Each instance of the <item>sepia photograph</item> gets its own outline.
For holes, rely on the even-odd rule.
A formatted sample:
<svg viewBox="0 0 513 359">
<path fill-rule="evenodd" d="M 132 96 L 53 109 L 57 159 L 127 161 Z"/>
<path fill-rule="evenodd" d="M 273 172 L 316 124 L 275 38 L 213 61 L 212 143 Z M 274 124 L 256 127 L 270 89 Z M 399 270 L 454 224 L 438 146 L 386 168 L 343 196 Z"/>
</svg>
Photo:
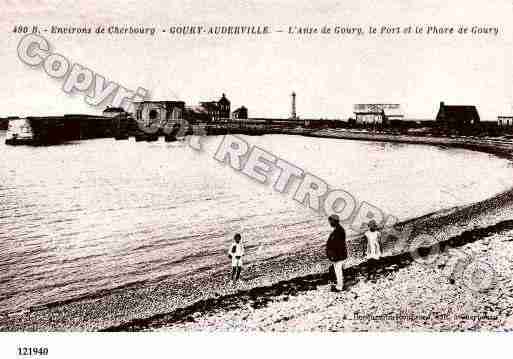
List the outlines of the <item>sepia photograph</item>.
<svg viewBox="0 0 513 359">
<path fill-rule="evenodd" d="M 56 358 L 55 335 L 90 335 L 105 341 L 116 333 L 129 342 L 137 334 L 158 342 L 198 334 L 212 341 L 221 334 L 228 352 L 239 353 L 229 343 L 244 335 L 288 334 L 300 341 L 306 333 L 328 337 L 335 332 L 341 339 L 355 335 L 368 343 L 371 335 L 507 333 L 513 328 L 513 1 L 474 2 L 429 0 L 415 1 L 249 1 L 135 1 L 3 0 L 0 18 L 2 81 L 0 123 L 0 326 L 8 356 L 15 358 Z"/>
</svg>

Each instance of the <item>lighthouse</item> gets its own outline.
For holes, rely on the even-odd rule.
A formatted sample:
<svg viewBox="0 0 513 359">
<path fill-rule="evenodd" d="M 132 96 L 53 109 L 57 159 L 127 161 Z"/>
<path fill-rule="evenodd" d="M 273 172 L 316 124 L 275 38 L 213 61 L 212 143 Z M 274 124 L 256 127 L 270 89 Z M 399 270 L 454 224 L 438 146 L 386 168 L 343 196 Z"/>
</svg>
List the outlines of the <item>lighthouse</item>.
<svg viewBox="0 0 513 359">
<path fill-rule="evenodd" d="M 291 119 L 295 120 L 296 118 L 297 120 L 296 109 L 296 93 L 294 92 L 292 92 L 291 97 L 292 97 L 291 108 Z"/>
</svg>

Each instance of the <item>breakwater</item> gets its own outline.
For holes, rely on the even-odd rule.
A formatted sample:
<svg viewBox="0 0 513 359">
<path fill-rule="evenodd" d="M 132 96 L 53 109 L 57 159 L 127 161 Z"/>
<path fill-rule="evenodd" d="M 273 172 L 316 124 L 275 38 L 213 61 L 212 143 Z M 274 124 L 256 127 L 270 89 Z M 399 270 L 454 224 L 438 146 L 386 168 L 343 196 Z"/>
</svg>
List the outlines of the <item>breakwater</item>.
<svg viewBox="0 0 513 359">
<path fill-rule="evenodd" d="M 188 121 L 186 119 L 165 121 L 161 123 L 138 123 L 130 114 L 123 113 L 113 117 L 105 116 L 73 115 L 38 117 L 16 118 L 9 119 L 8 131 L 6 138 L 6 144 L 13 145 L 52 145 L 72 141 L 111 137 L 117 140 L 125 140 L 133 136 L 136 141 L 155 141 L 162 137 L 168 142 L 175 141 L 179 138 L 189 135 L 196 135 L 201 136 L 208 135 L 239 134 L 254 135 L 275 134 L 304 128 L 304 122 L 300 121 L 281 119 L 251 119 L 239 120 L 223 119 L 219 121 L 210 121 L 206 122 Z"/>
</svg>

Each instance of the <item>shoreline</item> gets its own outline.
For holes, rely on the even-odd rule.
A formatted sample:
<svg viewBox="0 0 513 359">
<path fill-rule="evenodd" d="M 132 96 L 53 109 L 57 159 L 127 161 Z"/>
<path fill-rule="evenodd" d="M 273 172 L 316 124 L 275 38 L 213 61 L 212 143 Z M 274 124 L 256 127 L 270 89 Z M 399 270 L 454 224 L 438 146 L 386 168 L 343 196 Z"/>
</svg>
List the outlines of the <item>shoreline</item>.
<svg viewBox="0 0 513 359">
<path fill-rule="evenodd" d="M 172 330 L 175 325 L 188 327 L 187 323 L 191 324 L 194 330 L 203 330 L 194 324 L 213 314 L 218 320 L 231 312 L 240 312 L 247 308 L 253 311 L 263 308 L 274 302 L 286 301 L 305 292 L 315 291 L 329 283 L 328 273 L 325 271 L 312 273 L 277 282 L 272 285 L 241 290 L 237 293 L 199 301 L 189 306 L 181 308 L 169 313 L 158 314 L 149 318 L 135 319 L 130 322 L 106 328 L 101 331 L 123 331 Z M 397 223 L 404 230 L 411 226 L 413 236 L 428 233 L 439 240 L 431 246 L 421 248 L 429 250 L 438 247 L 443 254 L 447 249 L 461 247 L 481 240 L 493 234 L 500 234 L 513 230 L 513 184 L 510 189 L 482 201 L 439 211 Z M 338 134 L 330 133 L 326 134 L 322 133 L 310 133 L 303 136 L 314 137 L 413 144 L 458 148 L 482 152 L 513 161 L 513 142 L 504 142 L 500 148 L 496 143 L 484 143 L 479 140 L 471 139 L 432 138 L 426 137 L 382 135 L 354 133 L 342 131 Z M 413 261 L 409 251 L 394 253 L 393 243 L 385 243 L 384 256 L 378 262 L 376 271 L 385 276 L 390 272 L 395 272 L 410 265 Z M 366 273 L 367 268 L 365 260 L 355 262 L 345 271 L 349 288 L 355 285 L 360 277 Z"/>
<path fill-rule="evenodd" d="M 185 325 L 190 324 L 194 325 L 203 317 L 213 315 L 221 317 L 228 312 L 246 310 L 255 311 L 266 307 L 270 304 L 282 301 L 287 301 L 292 297 L 296 297 L 307 292 L 319 290 L 328 285 L 330 281 L 329 273 L 317 273 L 282 281 L 269 286 L 253 288 L 221 297 L 202 300 L 188 307 L 178 309 L 170 313 L 156 315 L 150 318 L 137 319 L 130 322 L 100 330 L 102 332 L 143 331 L 164 329 L 172 329 L 172 325 Z M 451 248 L 457 248 L 474 243 L 494 234 L 500 234 L 513 231 L 513 220 L 508 220 L 486 228 L 478 228 L 473 230 L 465 231 L 460 235 L 448 239 L 430 247 L 422 247 L 427 250 L 431 250 L 436 246 L 440 246 L 440 254 Z M 382 278 L 387 276 L 411 265 L 414 261 L 409 252 L 404 252 L 396 255 L 382 257 L 377 261 L 377 265 L 370 271 L 373 275 Z M 369 272 L 366 262 L 357 265 L 344 270 L 346 287 L 345 292 L 349 291 Z"/>
<path fill-rule="evenodd" d="M 244 288 L 226 288 L 226 284 L 218 279 L 226 274 L 213 271 L 211 283 L 194 283 L 194 277 L 177 285 L 166 281 L 166 278 L 157 278 L 144 283 L 134 283 L 79 298 L 58 302 L 35 308 L 22 316 L 15 316 L 0 318 L 0 330 L 93 330 L 144 330 L 155 327 L 155 323 L 161 323 L 160 327 L 171 327 L 201 308 L 204 313 L 215 311 L 229 303 L 253 303 L 260 308 L 282 292 L 282 288 L 297 288 L 294 290 L 312 290 L 327 280 L 323 244 L 299 250 L 287 257 L 272 258 L 255 269 Z M 490 228 L 496 230 L 501 225 L 510 228 L 510 220 L 513 216 L 513 185 L 511 189 L 486 200 L 471 204 L 439 211 L 398 223 L 402 228 L 413 227 L 415 234 L 429 233 L 442 242 L 461 235 L 467 231 Z M 453 147 L 488 153 L 512 161 L 513 142 L 504 142 L 500 148 L 494 143 L 483 143 L 478 140 L 365 134 L 357 134 L 340 131 L 338 133 L 317 131 L 316 133 L 302 134 L 311 137 L 347 139 L 380 142 L 393 142 Z M 384 254 L 396 259 L 408 254 L 391 252 L 384 248 Z M 352 265 L 354 272 L 364 264 L 356 258 Z M 351 243 L 355 253 L 362 247 L 362 243 Z M 156 300 L 160 306 L 151 310 L 152 299 Z M 266 278 L 259 278 L 262 273 L 266 273 Z"/>
<path fill-rule="evenodd" d="M 513 140 L 505 140 L 498 138 L 459 137 L 446 137 L 403 135 L 395 135 L 377 132 L 376 133 L 368 132 L 359 132 L 343 130 L 320 130 L 318 131 L 305 133 L 301 136 L 311 137 L 356 140 L 365 141 L 399 143 L 425 145 L 444 147 L 458 148 L 490 154 L 513 161 Z"/>
<path fill-rule="evenodd" d="M 362 267 L 347 271 L 347 290 L 341 293 L 330 293 L 327 278 L 301 278 L 301 282 L 290 282 L 268 289 L 266 293 L 261 293 L 267 302 L 256 303 L 244 296 L 235 297 L 238 302 L 217 303 L 217 307 L 204 313 L 199 306 L 180 318 L 161 317 L 149 322 L 147 326 L 134 326 L 123 330 L 168 331 L 180 333 L 193 331 L 220 332 L 361 332 L 409 331 L 436 332 L 491 331 L 508 332 L 513 330 L 513 266 L 510 261 L 513 256 L 513 232 L 510 221 L 501 225 L 477 231 L 470 231 L 454 239 L 435 261 L 429 265 L 412 261 L 407 254 L 394 258 L 384 258 L 374 270 L 372 279 L 365 279 L 366 269 Z M 494 284 L 486 290 L 471 290 L 473 275 L 457 262 L 461 253 L 472 252 L 472 258 L 493 268 L 495 272 L 487 279 Z M 453 269 L 458 271 L 456 276 L 451 275 Z"/>
</svg>

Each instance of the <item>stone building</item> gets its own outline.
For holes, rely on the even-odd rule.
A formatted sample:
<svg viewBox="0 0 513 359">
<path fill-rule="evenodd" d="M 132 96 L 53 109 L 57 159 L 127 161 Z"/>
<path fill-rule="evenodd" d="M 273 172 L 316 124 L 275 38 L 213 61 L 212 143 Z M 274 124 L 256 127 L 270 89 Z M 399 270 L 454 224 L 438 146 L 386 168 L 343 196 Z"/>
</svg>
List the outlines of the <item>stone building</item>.
<svg viewBox="0 0 513 359">
<path fill-rule="evenodd" d="M 444 102 L 440 102 L 440 107 L 438 113 L 436 117 L 436 121 L 439 126 L 450 129 L 461 129 L 469 127 L 480 123 L 480 118 L 476 107 L 471 105 L 445 105 Z"/>
<path fill-rule="evenodd" d="M 167 126 L 171 126 L 175 123 L 179 122 L 183 119 L 185 107 L 185 102 L 181 101 L 143 101 L 139 102 L 134 102 L 135 119 L 138 124 L 140 129 L 145 129 L 150 133 L 155 132 Z"/>
<path fill-rule="evenodd" d="M 499 128 L 513 128 L 513 115 L 500 115 L 497 120 L 497 124 Z"/>
<path fill-rule="evenodd" d="M 225 94 L 223 92 L 221 99 L 217 101 L 206 101 L 200 102 L 200 106 L 204 108 L 209 115 L 212 121 L 226 120 L 230 119 L 230 101 L 227 99 Z"/>
<path fill-rule="evenodd" d="M 248 119 L 248 109 L 244 106 L 242 106 L 233 111 L 232 116 L 233 119 Z"/>
<path fill-rule="evenodd" d="M 371 124 L 374 125 L 378 124 L 381 125 L 385 125 L 394 120 L 401 120 L 404 116 L 402 112 L 399 104 L 355 104 L 354 107 L 354 112 L 356 119 L 356 124 L 365 125 Z"/>
</svg>

